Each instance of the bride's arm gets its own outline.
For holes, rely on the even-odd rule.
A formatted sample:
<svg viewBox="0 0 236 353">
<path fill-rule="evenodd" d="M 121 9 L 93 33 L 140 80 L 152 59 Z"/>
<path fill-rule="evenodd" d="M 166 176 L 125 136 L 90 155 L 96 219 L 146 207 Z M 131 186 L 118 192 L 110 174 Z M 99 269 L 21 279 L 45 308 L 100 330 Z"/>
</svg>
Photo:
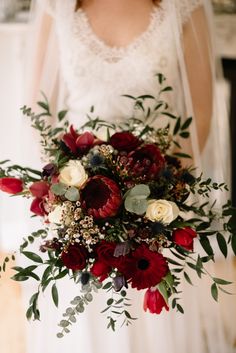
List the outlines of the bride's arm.
<svg viewBox="0 0 236 353">
<path fill-rule="evenodd" d="M 209 134 L 213 109 L 213 75 L 212 71 L 213 69 L 211 59 L 212 58 L 210 40 L 208 26 L 206 16 L 202 6 L 194 10 L 188 22 L 184 24 L 183 33 L 184 56 L 186 64 L 188 79 L 190 87 L 190 91 L 192 98 L 194 114 L 196 119 L 196 123 L 200 149 L 201 152 L 203 150 Z"/>
</svg>

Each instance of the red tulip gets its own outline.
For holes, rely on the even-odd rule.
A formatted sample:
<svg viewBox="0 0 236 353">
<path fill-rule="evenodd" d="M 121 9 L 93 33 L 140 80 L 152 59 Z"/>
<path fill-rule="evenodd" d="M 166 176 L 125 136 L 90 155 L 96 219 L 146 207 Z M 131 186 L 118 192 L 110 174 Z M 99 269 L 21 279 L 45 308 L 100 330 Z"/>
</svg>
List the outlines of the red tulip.
<svg viewBox="0 0 236 353">
<path fill-rule="evenodd" d="M 34 182 L 30 187 L 29 189 L 33 196 L 37 198 L 41 198 L 47 195 L 49 191 L 49 187 L 50 188 L 47 182 L 43 181 L 37 181 L 39 182 Z"/>
<path fill-rule="evenodd" d="M 23 191 L 23 181 L 17 178 L 9 177 L 5 177 L 0 179 L 0 190 L 7 193 L 11 194 L 15 194 L 19 193 Z"/>
<path fill-rule="evenodd" d="M 181 246 L 187 250 L 192 251 L 193 251 L 194 242 L 194 238 L 198 236 L 197 235 L 196 231 L 190 228 L 191 227 L 187 227 L 183 229 L 176 229 L 173 233 L 172 238 L 175 243 Z"/>
<path fill-rule="evenodd" d="M 145 311 L 149 310 L 151 314 L 152 313 L 160 314 L 163 308 L 165 308 L 168 312 L 169 310 L 169 308 L 159 290 L 153 287 L 154 288 L 149 288 L 146 292 L 144 297 L 144 301 L 143 305 L 144 311 Z"/>
<path fill-rule="evenodd" d="M 32 212 L 38 216 L 44 216 L 46 214 L 43 204 L 43 200 L 40 198 L 35 198 L 31 204 L 31 208 L 30 206 L 31 213 Z"/>
</svg>

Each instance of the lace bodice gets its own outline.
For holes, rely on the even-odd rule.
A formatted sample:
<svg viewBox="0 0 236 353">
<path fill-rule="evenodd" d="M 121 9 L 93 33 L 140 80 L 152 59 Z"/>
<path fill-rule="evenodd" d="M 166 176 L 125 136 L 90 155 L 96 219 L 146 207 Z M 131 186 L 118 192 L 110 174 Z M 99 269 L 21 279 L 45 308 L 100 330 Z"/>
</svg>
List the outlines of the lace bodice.
<svg viewBox="0 0 236 353">
<path fill-rule="evenodd" d="M 91 107 L 95 106 L 95 114 L 107 120 L 124 118 L 131 115 L 132 106 L 131 101 L 120 96 L 124 94 L 137 95 L 147 93 L 155 95 L 158 91 L 158 83 L 155 74 L 160 71 L 168 78 L 168 82 L 177 90 L 179 70 L 178 71 L 177 56 L 173 34 L 169 25 L 170 15 L 167 9 L 167 0 L 162 0 L 160 7 L 153 7 L 148 28 L 128 45 L 124 47 L 112 47 L 106 44 L 94 33 L 86 14 L 82 9 L 74 12 L 75 0 L 45 0 L 48 8 L 55 19 L 61 55 L 61 65 L 62 75 L 65 81 L 68 93 L 66 102 L 70 113 L 70 118 L 75 124 L 82 123 Z M 179 1 L 181 26 L 187 21 L 192 11 L 201 4 L 201 0 Z M 180 110 L 181 100 L 177 99 L 174 106 Z"/>
</svg>

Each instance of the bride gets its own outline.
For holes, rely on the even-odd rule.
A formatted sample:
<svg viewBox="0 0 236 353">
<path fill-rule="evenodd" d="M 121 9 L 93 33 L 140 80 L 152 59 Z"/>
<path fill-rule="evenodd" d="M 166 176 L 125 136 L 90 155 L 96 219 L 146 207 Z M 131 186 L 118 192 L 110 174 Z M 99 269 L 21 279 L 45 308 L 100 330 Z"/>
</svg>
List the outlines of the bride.
<svg viewBox="0 0 236 353">
<path fill-rule="evenodd" d="M 223 104 L 218 105 L 216 81 L 216 67 L 213 53 L 214 45 L 211 35 L 211 9 L 208 1 L 200 0 L 86 0 L 82 1 L 68 0 L 38 0 L 33 5 L 32 44 L 30 48 L 29 65 L 30 78 L 28 89 L 28 102 L 32 106 L 39 97 L 40 89 L 46 94 L 54 111 L 67 107 L 69 120 L 77 127 L 83 124 L 91 107 L 95 108 L 95 115 L 110 121 L 117 121 L 127 119 L 133 114 L 132 102 L 121 96 L 125 94 L 136 95 L 149 94 L 155 95 L 159 88 L 155 73 L 164 73 L 169 85 L 174 88 L 174 92 L 165 95 L 173 111 L 186 117 L 194 116 L 190 140 L 184 148 L 193 154 L 194 164 L 207 175 L 219 181 L 229 181 L 227 120 Z M 42 299 L 42 322 L 29 326 L 29 353 L 58 353 L 67 351 L 89 353 L 144 353 L 162 352 L 167 353 L 233 353 L 234 334 L 230 328 L 230 310 L 235 311 L 235 305 L 230 306 L 218 305 L 207 299 L 210 295 L 207 282 L 192 288 L 188 285 L 184 285 L 183 302 L 186 312 L 184 316 L 174 313 L 163 313 L 159 316 L 143 313 L 141 305 L 143 293 L 135 294 L 131 291 L 130 296 L 134 305 L 133 314 L 140 318 L 130 327 L 121 329 L 115 334 L 106 330 L 106 321 L 99 312 L 104 308 L 106 298 L 99 294 L 66 338 L 59 340 L 55 337 L 58 322 L 73 296 L 78 295 L 79 289 L 65 281 L 61 287 L 61 305 L 58 311 L 54 311 L 51 302 Z M 212 271 L 217 270 L 217 266 L 213 266 Z"/>
</svg>

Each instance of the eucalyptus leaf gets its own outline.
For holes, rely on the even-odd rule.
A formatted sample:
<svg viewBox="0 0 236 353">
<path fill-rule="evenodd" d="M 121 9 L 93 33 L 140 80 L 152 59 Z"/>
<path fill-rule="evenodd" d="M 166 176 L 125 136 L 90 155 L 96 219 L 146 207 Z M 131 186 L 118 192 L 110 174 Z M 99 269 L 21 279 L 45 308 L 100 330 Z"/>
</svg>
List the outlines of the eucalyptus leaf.
<svg viewBox="0 0 236 353">
<path fill-rule="evenodd" d="M 68 200 L 74 202 L 79 200 L 80 198 L 79 190 L 75 187 L 71 187 L 66 191 L 65 196 Z"/>
<path fill-rule="evenodd" d="M 125 209 L 129 212 L 134 213 L 138 215 L 142 215 L 146 212 L 148 204 L 146 198 L 141 199 L 136 197 L 127 197 L 124 204 L 125 205 Z"/>
<path fill-rule="evenodd" d="M 147 198 L 150 194 L 150 190 L 149 186 L 148 186 L 144 184 L 139 184 L 135 186 L 131 189 L 125 194 L 125 197 L 141 196 L 145 196 Z"/>
<path fill-rule="evenodd" d="M 59 196 L 62 196 L 66 193 L 68 188 L 65 184 L 61 183 L 56 183 L 58 184 L 54 184 L 51 186 L 51 190 L 55 195 Z"/>
</svg>

